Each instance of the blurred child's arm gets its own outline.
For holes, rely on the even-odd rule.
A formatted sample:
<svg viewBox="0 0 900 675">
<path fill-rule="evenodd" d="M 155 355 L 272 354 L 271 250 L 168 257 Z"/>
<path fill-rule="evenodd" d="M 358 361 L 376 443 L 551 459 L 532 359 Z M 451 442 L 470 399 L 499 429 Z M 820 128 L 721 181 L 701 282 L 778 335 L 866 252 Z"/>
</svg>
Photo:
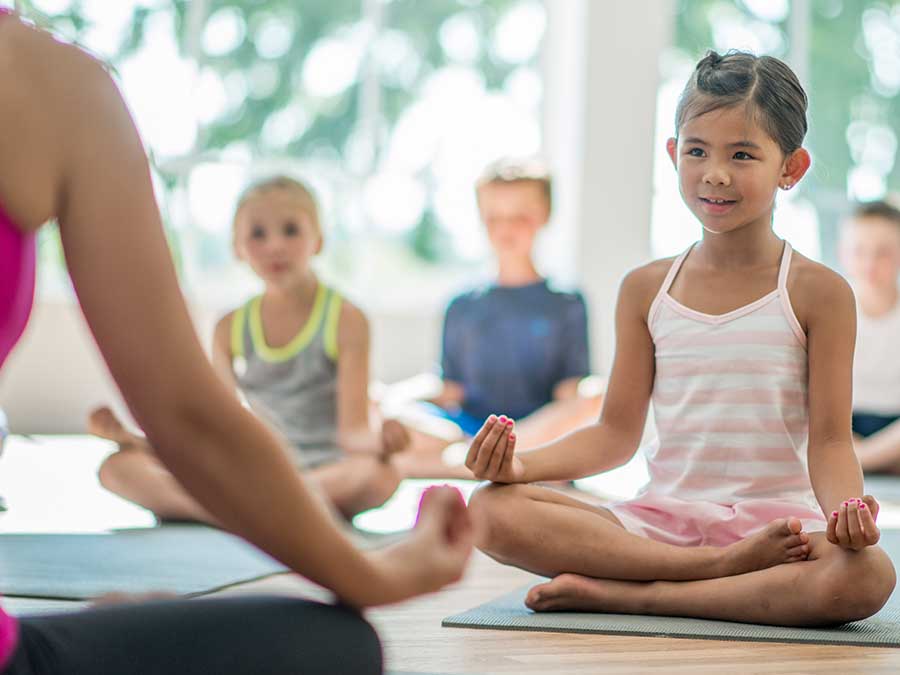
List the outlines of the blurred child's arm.
<svg viewBox="0 0 900 675">
<path fill-rule="evenodd" d="M 408 431 L 399 423 L 393 420 L 386 420 L 379 431 L 373 430 L 370 425 L 369 414 L 370 401 L 368 395 L 370 334 L 368 320 L 361 310 L 345 300 L 341 306 L 337 335 L 337 442 L 345 452 L 384 455 L 404 449 L 409 443 Z"/>
<path fill-rule="evenodd" d="M 649 309 L 668 267 L 658 262 L 632 272 L 623 280 L 616 309 L 616 353 L 608 390 L 599 423 L 571 433 L 551 443 L 516 456 L 513 452 L 515 441 L 515 428 L 500 423 L 504 419 L 490 418 L 472 444 L 466 462 L 477 478 L 502 482 L 527 482 L 575 479 L 612 469 L 625 463 L 634 455 L 643 433 L 654 377 L 654 349 L 647 323 Z"/>
<path fill-rule="evenodd" d="M 856 334 L 855 300 L 849 285 L 836 273 L 818 264 L 805 261 L 799 265 L 793 298 L 801 324 L 805 318 L 809 372 L 809 429 L 808 462 L 811 483 L 819 503 L 829 523 L 828 539 L 841 547 L 857 549 L 876 543 L 880 536 L 873 520 L 877 513 L 877 501 L 867 500 L 868 506 L 860 506 L 864 488 L 862 473 L 853 448 L 851 424 L 853 354 Z"/>
<path fill-rule="evenodd" d="M 582 378 L 578 377 L 573 377 L 561 381 L 557 383 L 553 390 L 553 400 L 568 400 L 580 397 L 579 396 L 578 385 Z"/>
<path fill-rule="evenodd" d="M 900 471 L 900 421 L 896 421 L 881 430 L 863 439 L 856 439 L 855 444 L 856 453 L 865 471 L 883 471 L 896 472 Z"/>
<path fill-rule="evenodd" d="M 231 342 L 232 330 L 232 323 L 235 312 L 230 312 L 217 322 L 214 330 L 211 360 L 215 371 L 230 391 L 237 392 L 238 386 L 233 369 L 233 358 Z"/>
<path fill-rule="evenodd" d="M 452 409 L 461 406 L 465 399 L 463 386 L 456 382 L 449 380 L 441 380 L 441 392 L 426 400 L 444 409 Z"/>
</svg>

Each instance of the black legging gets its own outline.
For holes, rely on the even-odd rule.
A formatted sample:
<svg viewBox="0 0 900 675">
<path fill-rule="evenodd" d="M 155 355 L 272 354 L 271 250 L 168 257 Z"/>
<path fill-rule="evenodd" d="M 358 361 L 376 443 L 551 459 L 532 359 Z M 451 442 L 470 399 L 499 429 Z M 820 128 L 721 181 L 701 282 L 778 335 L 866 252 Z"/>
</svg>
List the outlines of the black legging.
<svg viewBox="0 0 900 675">
<path fill-rule="evenodd" d="M 20 641 L 13 661 L 3 675 L 311 675 L 366 675 L 382 673 L 381 647 L 374 629 L 355 612 L 347 608 L 282 597 L 232 597 L 226 598 L 162 601 L 112 606 L 64 614 L 25 617 L 20 620 Z"/>
</svg>

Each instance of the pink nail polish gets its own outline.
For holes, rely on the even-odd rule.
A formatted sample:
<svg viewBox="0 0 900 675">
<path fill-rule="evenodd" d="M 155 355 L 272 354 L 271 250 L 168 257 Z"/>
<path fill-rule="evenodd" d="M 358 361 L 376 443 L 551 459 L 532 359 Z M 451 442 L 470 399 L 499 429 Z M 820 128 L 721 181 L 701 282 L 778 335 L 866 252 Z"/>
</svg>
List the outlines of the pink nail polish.
<svg viewBox="0 0 900 675">
<path fill-rule="evenodd" d="M 515 423 L 511 420 L 508 420 L 507 422 L 507 426 L 512 427 L 514 424 Z"/>
<path fill-rule="evenodd" d="M 835 518 L 839 517 L 838 516 L 838 512 L 837 511 L 833 511 L 832 513 L 832 517 Z"/>
<path fill-rule="evenodd" d="M 867 508 L 865 503 L 861 503 L 859 506 L 860 509 L 863 510 Z"/>
<path fill-rule="evenodd" d="M 843 507 L 847 507 L 849 504 L 848 500 L 843 502 Z"/>
</svg>

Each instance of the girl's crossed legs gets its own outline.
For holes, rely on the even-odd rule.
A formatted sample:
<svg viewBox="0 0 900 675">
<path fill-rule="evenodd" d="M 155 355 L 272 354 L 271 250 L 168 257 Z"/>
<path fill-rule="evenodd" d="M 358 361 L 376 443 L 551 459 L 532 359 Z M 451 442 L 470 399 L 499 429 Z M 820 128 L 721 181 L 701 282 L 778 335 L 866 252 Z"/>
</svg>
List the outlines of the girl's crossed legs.
<svg viewBox="0 0 900 675">
<path fill-rule="evenodd" d="M 840 623 L 869 617 L 883 607 L 894 587 L 895 573 L 888 556 L 878 546 L 850 552 L 828 542 L 823 533 L 806 534 L 797 518 L 776 519 L 752 536 L 725 547 L 682 547 L 655 541 L 628 533 L 610 510 L 589 505 L 555 491 L 531 485 L 489 485 L 478 489 L 469 503 L 474 519 L 482 523 L 479 547 L 498 561 L 555 578 L 530 590 L 525 604 L 536 611 L 573 610 L 670 615 L 784 625 L 808 626 Z"/>
<path fill-rule="evenodd" d="M 108 490 L 151 511 L 159 518 L 173 520 L 188 520 L 218 525 L 214 517 L 190 496 L 158 459 L 146 439 L 125 429 L 109 409 L 101 408 L 93 413 L 89 420 L 89 431 L 98 436 L 117 442 L 120 449 L 106 459 L 99 469 L 99 481 Z M 345 518 L 349 519 L 362 511 L 382 505 L 396 490 L 400 481 L 400 474 L 394 466 L 375 457 L 352 456 L 303 472 L 309 480 Z"/>
</svg>

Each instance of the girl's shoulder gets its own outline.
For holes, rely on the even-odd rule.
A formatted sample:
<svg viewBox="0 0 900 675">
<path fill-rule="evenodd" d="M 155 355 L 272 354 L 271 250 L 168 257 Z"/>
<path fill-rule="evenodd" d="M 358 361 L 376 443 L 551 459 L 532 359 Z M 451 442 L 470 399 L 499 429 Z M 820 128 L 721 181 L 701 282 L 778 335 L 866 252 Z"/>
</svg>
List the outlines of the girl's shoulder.
<svg viewBox="0 0 900 675">
<path fill-rule="evenodd" d="M 855 310 L 855 297 L 849 284 L 844 277 L 827 266 L 794 251 L 791 260 L 791 264 L 787 279 L 787 292 L 795 314 L 802 328 L 806 330 L 810 322 L 820 312 L 846 311 L 851 316 Z"/>
<path fill-rule="evenodd" d="M 619 291 L 619 304 L 622 310 L 642 321 L 648 317 L 651 307 L 659 293 L 676 257 L 671 257 L 655 260 L 633 269 L 626 274 L 621 283 Z"/>
<path fill-rule="evenodd" d="M 622 282 L 622 292 L 643 297 L 650 296 L 650 302 L 656 296 L 663 284 L 677 256 L 655 260 L 633 269 L 626 274 Z"/>
</svg>

